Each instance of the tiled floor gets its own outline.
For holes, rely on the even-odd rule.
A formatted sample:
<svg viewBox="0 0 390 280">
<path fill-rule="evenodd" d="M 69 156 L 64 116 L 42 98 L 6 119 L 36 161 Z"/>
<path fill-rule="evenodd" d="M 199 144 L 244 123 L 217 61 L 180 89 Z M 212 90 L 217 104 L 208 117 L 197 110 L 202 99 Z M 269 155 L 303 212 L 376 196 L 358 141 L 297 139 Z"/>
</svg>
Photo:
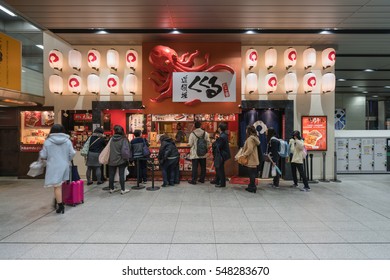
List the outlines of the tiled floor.
<svg viewBox="0 0 390 280">
<path fill-rule="evenodd" d="M 0 177 L 0 259 L 181 259 L 268 259 L 272 260 L 289 259 L 305 260 L 314 259 L 390 259 L 390 175 L 340 175 L 341 183 L 326 183 L 312 184 L 312 191 L 308 193 L 288 187 L 292 182 L 282 182 L 280 189 L 267 188 L 267 181 L 262 181 L 257 194 L 245 192 L 241 186 L 228 184 L 227 188 L 216 188 L 208 183 L 194 186 L 186 183 L 152 192 L 145 189 L 131 191 L 123 196 L 119 193 L 110 194 L 102 189 L 102 185 L 85 186 L 85 203 L 75 207 L 67 206 L 64 215 L 55 213 L 52 208 L 52 191 L 42 188 L 43 180 L 22 180 Z M 127 181 L 127 186 L 133 185 Z"/>
</svg>

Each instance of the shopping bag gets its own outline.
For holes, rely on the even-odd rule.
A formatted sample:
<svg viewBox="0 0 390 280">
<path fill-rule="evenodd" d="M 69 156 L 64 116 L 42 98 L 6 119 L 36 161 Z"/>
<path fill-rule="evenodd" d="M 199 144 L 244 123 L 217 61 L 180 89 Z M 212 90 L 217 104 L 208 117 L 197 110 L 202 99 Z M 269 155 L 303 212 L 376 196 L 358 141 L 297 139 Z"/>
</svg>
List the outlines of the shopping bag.
<svg viewBox="0 0 390 280">
<path fill-rule="evenodd" d="M 71 176 L 70 180 L 71 182 L 80 180 L 80 176 L 78 171 L 78 167 L 75 165 L 74 164 L 72 159 L 71 164 Z"/>
<path fill-rule="evenodd" d="M 110 148 L 111 138 L 110 140 L 107 144 L 106 146 L 102 151 L 99 156 L 99 163 L 102 164 L 108 164 L 109 160 L 110 152 Z"/>
<path fill-rule="evenodd" d="M 274 177 L 278 174 L 277 173 L 276 170 L 275 165 L 273 165 L 271 171 L 271 176 Z"/>
<path fill-rule="evenodd" d="M 271 167 L 271 163 L 267 161 L 265 161 L 263 166 L 262 177 L 264 179 L 268 178 L 269 176 L 270 169 Z"/>
<path fill-rule="evenodd" d="M 90 136 L 84 144 L 83 147 L 80 152 L 81 156 L 86 157 L 87 157 L 89 150 L 90 145 L 90 141 L 91 137 Z"/>
<path fill-rule="evenodd" d="M 27 174 L 28 176 L 35 177 L 40 175 L 44 173 L 44 169 L 46 165 L 46 161 L 44 161 L 40 159 L 38 159 L 38 160 L 31 163 L 30 166 L 29 170 Z"/>
</svg>

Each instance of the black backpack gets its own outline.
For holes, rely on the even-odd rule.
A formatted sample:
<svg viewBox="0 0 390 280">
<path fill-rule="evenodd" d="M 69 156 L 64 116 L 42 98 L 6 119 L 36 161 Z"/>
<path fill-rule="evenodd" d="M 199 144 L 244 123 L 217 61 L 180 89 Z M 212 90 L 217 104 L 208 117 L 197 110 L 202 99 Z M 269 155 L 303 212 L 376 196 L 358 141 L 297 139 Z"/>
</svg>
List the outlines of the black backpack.
<svg viewBox="0 0 390 280">
<path fill-rule="evenodd" d="M 197 139 L 196 148 L 197 156 L 202 157 L 206 155 L 207 153 L 207 142 L 205 138 L 205 132 L 204 132 L 202 137 L 198 137 L 193 131 L 193 133 Z"/>
</svg>

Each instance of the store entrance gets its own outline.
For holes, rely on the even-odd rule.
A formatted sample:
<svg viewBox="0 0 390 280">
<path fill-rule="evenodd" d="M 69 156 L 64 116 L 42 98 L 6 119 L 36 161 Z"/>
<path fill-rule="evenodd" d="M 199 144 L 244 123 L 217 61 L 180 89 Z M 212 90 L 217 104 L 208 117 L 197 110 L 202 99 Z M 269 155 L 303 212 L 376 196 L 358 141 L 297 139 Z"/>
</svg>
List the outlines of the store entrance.
<svg viewBox="0 0 390 280">
<path fill-rule="evenodd" d="M 277 100 L 273 101 L 242 101 L 242 113 L 239 117 L 239 146 L 243 147 L 246 137 L 246 127 L 253 124 L 258 132 L 258 134 L 261 144 L 262 154 L 267 153 L 267 141 L 265 132 L 269 127 L 273 127 L 277 134 L 278 138 L 288 140 L 288 137 L 293 130 L 293 122 L 294 118 L 293 109 L 294 101 L 288 100 Z M 282 171 L 282 178 L 290 180 L 292 178 L 290 164 L 283 157 L 278 164 Z M 248 169 L 242 166 L 239 166 L 239 176 L 248 177 Z M 262 166 L 260 166 L 259 171 L 261 176 Z"/>
</svg>

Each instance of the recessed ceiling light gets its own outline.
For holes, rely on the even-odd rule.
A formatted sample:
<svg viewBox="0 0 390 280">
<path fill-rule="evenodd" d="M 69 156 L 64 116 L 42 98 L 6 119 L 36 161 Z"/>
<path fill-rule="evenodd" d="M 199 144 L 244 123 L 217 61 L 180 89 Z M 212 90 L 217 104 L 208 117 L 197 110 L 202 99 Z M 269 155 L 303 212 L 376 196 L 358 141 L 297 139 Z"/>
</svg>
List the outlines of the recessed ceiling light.
<svg viewBox="0 0 390 280">
<path fill-rule="evenodd" d="M 367 91 L 363 91 L 363 93 L 367 94 L 369 92 Z"/>
<path fill-rule="evenodd" d="M 377 98 L 378 96 L 379 95 L 374 95 L 371 97 Z"/>
<path fill-rule="evenodd" d="M 368 72 L 374 72 L 376 70 L 370 69 L 366 69 L 363 71 Z"/>
<path fill-rule="evenodd" d="M 329 35 L 334 33 L 328 30 L 324 30 L 320 32 L 319 33 L 319 34 L 324 35 Z"/>
<path fill-rule="evenodd" d="M 383 88 L 390 88 L 390 86 L 386 86 Z"/>
<path fill-rule="evenodd" d="M 255 34 L 257 33 L 253 30 L 249 30 L 245 31 L 245 34 L 249 34 L 250 35 Z"/>
<path fill-rule="evenodd" d="M 355 86 L 350 86 L 353 88 L 358 88 L 358 86 L 354 85 Z"/>
<path fill-rule="evenodd" d="M 174 34 L 181 34 L 181 32 L 179 30 L 175 29 L 169 33 Z"/>
<path fill-rule="evenodd" d="M 338 81 L 343 82 L 347 80 L 345 79 L 342 78 L 338 79 Z"/>
<path fill-rule="evenodd" d="M 104 30 L 100 30 L 95 33 L 101 35 L 104 34 L 108 34 L 108 32 Z"/>
<path fill-rule="evenodd" d="M 0 10 L 4 11 L 6 13 L 11 16 L 15 17 L 18 16 L 6 8 L 1 5 L 0 6 Z"/>
</svg>

